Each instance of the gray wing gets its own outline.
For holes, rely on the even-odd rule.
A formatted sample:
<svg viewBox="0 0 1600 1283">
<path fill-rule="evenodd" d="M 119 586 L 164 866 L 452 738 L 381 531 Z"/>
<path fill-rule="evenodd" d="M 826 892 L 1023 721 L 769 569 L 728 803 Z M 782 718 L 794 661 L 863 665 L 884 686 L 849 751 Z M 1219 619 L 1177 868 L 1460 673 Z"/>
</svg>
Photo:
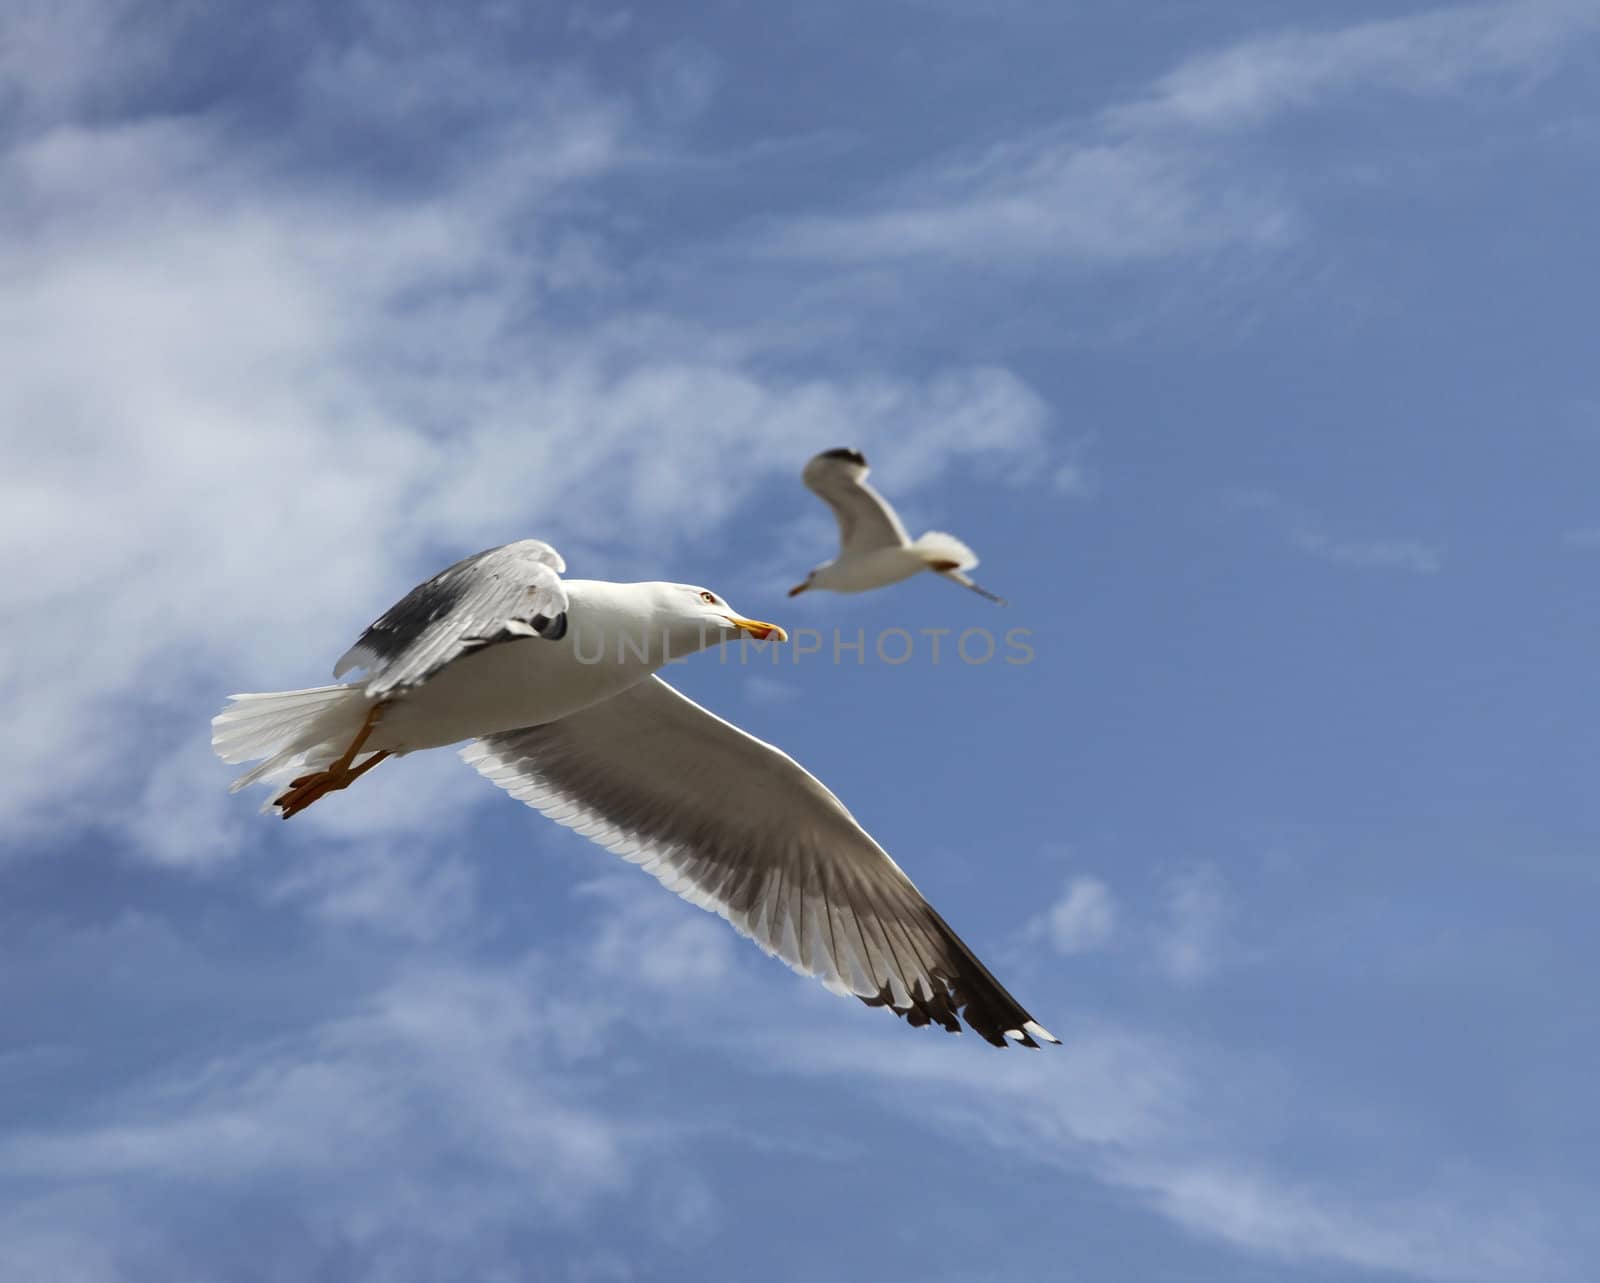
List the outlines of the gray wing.
<svg viewBox="0 0 1600 1283">
<path fill-rule="evenodd" d="M 827 503 L 833 511 L 838 523 L 842 554 L 870 552 L 885 547 L 905 546 L 911 541 L 893 508 L 865 481 L 870 469 L 863 455 L 854 449 L 832 449 L 813 456 L 801 473 L 804 484 Z"/>
<path fill-rule="evenodd" d="M 374 697 L 421 683 L 463 653 L 482 646 L 527 637 L 560 638 L 566 630 L 567 595 L 559 577 L 566 563 L 546 542 L 529 539 L 491 549 L 463 559 L 412 590 L 369 627 L 333 668 L 336 680 L 355 667 L 368 670 L 367 692 Z"/>
<path fill-rule="evenodd" d="M 725 918 L 739 931 L 798 971 L 874 1006 L 886 1005 L 918 1027 L 932 1022 L 959 1033 L 958 1013 L 989 1043 L 1057 1041 L 1004 989 L 830 791 L 784 753 L 716 717 L 653 676 L 612 699 L 550 724 L 485 737 L 462 750 L 463 759 L 518 799 L 643 868 L 682 897 Z"/>
</svg>

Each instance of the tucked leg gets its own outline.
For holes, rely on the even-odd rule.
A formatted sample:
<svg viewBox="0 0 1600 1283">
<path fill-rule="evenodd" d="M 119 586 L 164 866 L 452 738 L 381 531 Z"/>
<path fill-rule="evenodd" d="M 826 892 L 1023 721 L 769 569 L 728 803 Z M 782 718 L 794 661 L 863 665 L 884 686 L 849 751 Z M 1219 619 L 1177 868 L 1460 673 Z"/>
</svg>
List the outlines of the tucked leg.
<svg viewBox="0 0 1600 1283">
<path fill-rule="evenodd" d="M 380 719 L 384 705 L 376 703 L 369 712 L 360 731 L 341 757 L 324 769 L 293 779 L 288 788 L 272 803 L 281 810 L 282 818 L 290 818 L 327 794 L 345 788 L 389 755 L 389 751 L 379 751 L 372 754 L 358 766 L 352 765 Z"/>
</svg>

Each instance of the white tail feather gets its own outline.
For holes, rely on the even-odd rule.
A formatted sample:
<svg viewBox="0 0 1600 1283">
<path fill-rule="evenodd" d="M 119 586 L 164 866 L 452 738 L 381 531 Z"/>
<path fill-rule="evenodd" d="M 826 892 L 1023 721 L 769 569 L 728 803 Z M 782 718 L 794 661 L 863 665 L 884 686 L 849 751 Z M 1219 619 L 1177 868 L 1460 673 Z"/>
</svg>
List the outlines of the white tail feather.
<svg viewBox="0 0 1600 1283">
<path fill-rule="evenodd" d="M 299 770 L 307 764 L 323 765 L 336 759 L 361 728 L 370 703 L 359 684 L 345 684 L 283 692 L 231 695 L 230 702 L 212 721 L 212 747 L 224 762 L 235 763 L 266 759 L 232 783 L 235 792 L 256 781 Z"/>
<path fill-rule="evenodd" d="M 944 532 L 931 531 L 922 535 L 910 545 L 912 551 L 937 572 L 991 601 L 1004 606 L 1004 599 L 977 584 L 964 572 L 978 566 L 979 559 L 968 546 L 954 536 Z"/>
<path fill-rule="evenodd" d="M 910 547 L 921 559 L 930 564 L 945 562 L 956 562 L 954 566 L 945 569 L 960 571 L 971 569 L 979 565 L 979 559 L 973 551 L 959 539 L 945 532 L 929 531 L 913 541 Z"/>
</svg>

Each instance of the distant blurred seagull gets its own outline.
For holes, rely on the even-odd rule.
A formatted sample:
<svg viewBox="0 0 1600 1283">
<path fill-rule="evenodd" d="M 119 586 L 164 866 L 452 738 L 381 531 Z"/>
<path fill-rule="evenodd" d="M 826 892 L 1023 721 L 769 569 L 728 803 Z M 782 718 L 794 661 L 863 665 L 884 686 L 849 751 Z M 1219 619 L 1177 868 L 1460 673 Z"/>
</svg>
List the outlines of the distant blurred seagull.
<svg viewBox="0 0 1600 1283">
<path fill-rule="evenodd" d="M 269 805 L 287 818 L 354 781 L 388 757 L 471 739 L 460 756 L 511 795 L 641 867 L 688 901 L 714 912 L 796 970 L 873 1006 L 888 1006 L 916 1027 L 933 1023 L 959 1033 L 958 1015 L 991 1044 L 1057 1042 L 1005 990 L 831 792 L 789 757 L 695 704 L 654 675 L 663 664 L 738 636 L 787 640 L 781 627 L 742 617 L 710 589 L 680 584 L 564 580 L 561 555 L 542 541 L 524 540 L 469 557 L 418 586 L 375 622 L 337 663 L 334 676 L 361 667 L 363 680 L 299 691 L 239 695 L 212 721 L 214 750 L 228 763 L 267 759 L 234 783 L 235 790 L 257 780 L 289 780 Z"/>
<path fill-rule="evenodd" d="M 980 586 L 964 573 L 980 563 L 976 555 L 953 535 L 930 531 L 912 542 L 894 509 L 866 481 L 870 467 L 857 449 L 841 448 L 824 451 L 810 459 L 801 474 L 805 485 L 828 504 L 838 521 L 841 547 L 838 557 L 815 568 L 803 582 L 788 591 L 791 597 L 816 588 L 852 594 L 891 585 L 925 570 L 932 570 L 994 602 L 1005 604 L 1003 599 Z"/>
</svg>

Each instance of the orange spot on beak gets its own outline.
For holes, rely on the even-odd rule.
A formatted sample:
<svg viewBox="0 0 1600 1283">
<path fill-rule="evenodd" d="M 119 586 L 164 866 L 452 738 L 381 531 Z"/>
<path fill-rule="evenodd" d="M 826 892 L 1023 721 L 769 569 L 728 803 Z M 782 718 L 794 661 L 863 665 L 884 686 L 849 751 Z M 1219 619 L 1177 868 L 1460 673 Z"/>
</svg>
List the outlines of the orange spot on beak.
<svg viewBox="0 0 1600 1283">
<path fill-rule="evenodd" d="M 779 641 L 788 641 L 788 635 L 781 626 L 761 621 L 731 616 L 726 616 L 736 628 L 749 634 L 759 641 L 764 641 L 770 638 L 774 638 Z"/>
</svg>

